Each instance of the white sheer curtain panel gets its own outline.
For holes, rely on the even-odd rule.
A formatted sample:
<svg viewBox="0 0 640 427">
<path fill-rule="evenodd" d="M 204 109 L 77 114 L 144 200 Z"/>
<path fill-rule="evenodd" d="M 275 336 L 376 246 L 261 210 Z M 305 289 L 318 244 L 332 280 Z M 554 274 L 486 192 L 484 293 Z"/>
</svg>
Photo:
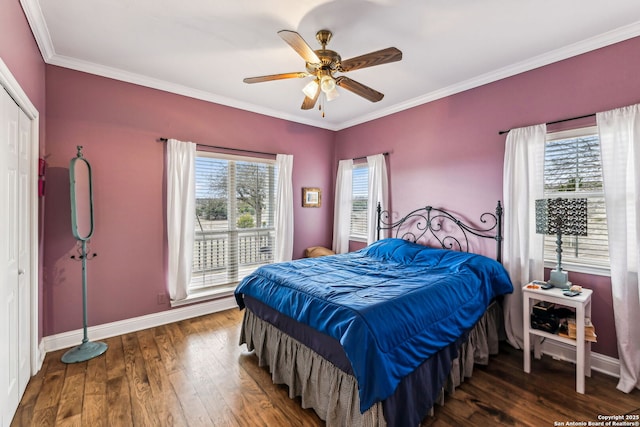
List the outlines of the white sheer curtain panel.
<svg viewBox="0 0 640 427">
<path fill-rule="evenodd" d="M 195 166 L 196 144 L 191 142 L 183 142 L 169 138 L 167 145 L 167 224 L 168 246 L 168 288 L 170 299 L 176 301 L 185 299 L 188 295 L 187 290 L 191 280 L 195 226 Z"/>
<path fill-rule="evenodd" d="M 277 191 L 275 213 L 275 246 L 274 261 L 278 262 L 291 261 L 293 252 L 294 230 L 293 205 L 293 190 L 292 181 L 293 155 L 278 154 L 276 157 L 276 164 L 278 171 L 278 176 Z"/>
<path fill-rule="evenodd" d="M 640 104 L 596 114 L 599 129 L 608 231 L 613 304 L 620 368 L 620 379 L 616 388 L 627 393 L 640 386 L 640 294 L 638 276 L 640 264 L 639 242 L 640 238 L 640 131 Z"/>
<path fill-rule="evenodd" d="M 352 189 L 353 159 L 339 160 L 336 184 L 334 210 L 333 245 L 333 251 L 339 254 L 349 252 L 349 242 L 352 202 Z"/>
<path fill-rule="evenodd" d="M 389 209 L 388 200 L 388 179 L 385 155 L 381 154 L 371 156 L 367 156 L 367 160 L 369 173 L 368 182 L 368 205 L 367 209 L 368 227 L 368 233 L 367 244 L 371 244 L 377 240 L 377 206 L 379 202 L 383 210 Z M 383 230 L 380 237 L 384 239 L 388 234 L 387 230 Z"/>
<path fill-rule="evenodd" d="M 504 309 L 506 334 L 510 344 L 516 348 L 523 348 L 523 318 L 522 287 L 532 280 L 542 280 L 544 271 L 543 256 L 543 236 L 535 234 L 535 200 L 543 197 L 543 181 L 544 153 L 546 138 L 546 124 L 510 130 L 506 140 L 503 180 L 504 218 L 504 231 L 503 264 L 510 276 L 514 287 L 514 292 L 506 296 Z"/>
</svg>

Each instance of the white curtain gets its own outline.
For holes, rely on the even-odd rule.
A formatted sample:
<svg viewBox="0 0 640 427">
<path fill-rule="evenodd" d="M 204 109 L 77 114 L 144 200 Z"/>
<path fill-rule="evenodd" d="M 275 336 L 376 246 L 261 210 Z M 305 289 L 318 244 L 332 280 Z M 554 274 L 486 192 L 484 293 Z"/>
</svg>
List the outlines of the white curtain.
<svg viewBox="0 0 640 427">
<path fill-rule="evenodd" d="M 168 288 L 170 299 L 175 302 L 187 298 L 187 290 L 190 282 L 193 256 L 193 247 L 195 228 L 195 166 L 196 144 L 191 142 L 185 142 L 169 139 L 167 143 L 167 224 L 168 246 Z"/>
<path fill-rule="evenodd" d="M 514 292 L 505 298 L 505 328 L 509 342 L 516 348 L 523 348 L 523 320 L 522 287 L 532 280 L 542 280 L 544 271 L 543 256 L 543 236 L 535 234 L 535 200 L 543 197 L 543 180 L 544 152 L 546 137 L 546 124 L 510 130 L 506 142 L 503 180 L 504 216 L 504 231 L 503 264 L 510 276 L 514 287 Z"/>
<path fill-rule="evenodd" d="M 333 245 L 333 251 L 339 254 L 349 252 L 349 241 L 352 203 L 352 189 L 353 159 L 339 160 L 336 184 L 334 210 Z"/>
<path fill-rule="evenodd" d="M 367 210 L 368 226 L 368 233 L 367 244 L 371 244 L 377 240 L 377 206 L 379 202 L 383 210 L 389 209 L 388 200 L 388 179 L 385 156 L 381 154 L 371 156 L 367 156 L 368 170 L 368 206 Z M 383 230 L 380 237 L 382 238 L 387 237 L 387 232 Z"/>
<path fill-rule="evenodd" d="M 640 238 L 640 151 L 640 104 L 596 114 L 600 137 L 604 187 L 608 229 L 613 305 L 620 366 L 620 378 L 617 389 L 629 393 L 635 388 L 640 388 L 640 307 L 640 295 L 638 277 L 640 265 L 640 253 L 638 249 Z"/>
<path fill-rule="evenodd" d="M 275 210 L 275 246 L 274 261 L 278 262 L 291 261 L 293 252 L 294 230 L 293 205 L 293 190 L 292 181 L 293 155 L 278 154 L 276 157 L 276 164 L 278 171 L 278 177 L 276 203 Z"/>
</svg>

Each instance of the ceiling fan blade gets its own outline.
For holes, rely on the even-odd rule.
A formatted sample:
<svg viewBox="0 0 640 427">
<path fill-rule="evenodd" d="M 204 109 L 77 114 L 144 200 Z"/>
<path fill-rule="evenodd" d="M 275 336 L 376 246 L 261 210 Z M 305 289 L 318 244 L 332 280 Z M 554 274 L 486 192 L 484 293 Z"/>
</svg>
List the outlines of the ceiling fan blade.
<svg viewBox="0 0 640 427">
<path fill-rule="evenodd" d="M 291 73 L 285 73 L 270 75 L 251 77 L 243 79 L 243 82 L 251 84 L 252 83 L 256 83 L 277 80 L 295 78 L 304 78 L 310 75 L 305 72 L 293 72 Z"/>
<path fill-rule="evenodd" d="M 278 32 L 279 36 L 287 43 L 307 62 L 316 64 L 321 62 L 320 60 L 314 51 L 300 35 L 296 32 L 288 30 L 282 30 Z"/>
<path fill-rule="evenodd" d="M 308 98 L 310 97 L 306 96 L 305 97 L 302 104 L 301 109 L 306 110 L 312 109 L 315 105 L 320 94 L 321 90 L 319 84 L 315 94 L 313 98 Z"/>
<path fill-rule="evenodd" d="M 402 52 L 393 46 L 389 48 L 373 52 L 356 57 L 345 60 L 341 62 L 341 71 L 346 72 L 368 67 L 399 61 L 402 59 Z"/>
<path fill-rule="evenodd" d="M 369 87 L 351 79 L 344 76 L 340 76 L 335 79 L 337 85 L 354 93 L 372 102 L 377 102 L 381 100 L 385 95 Z"/>
</svg>

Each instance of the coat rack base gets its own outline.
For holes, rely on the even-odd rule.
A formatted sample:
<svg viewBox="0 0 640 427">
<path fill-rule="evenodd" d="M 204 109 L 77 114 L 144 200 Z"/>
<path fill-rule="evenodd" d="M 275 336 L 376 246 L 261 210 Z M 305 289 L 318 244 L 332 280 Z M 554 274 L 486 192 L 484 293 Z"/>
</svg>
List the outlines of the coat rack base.
<svg viewBox="0 0 640 427">
<path fill-rule="evenodd" d="M 67 363 L 77 363 L 86 361 L 101 355 L 101 354 L 105 353 L 108 347 L 104 342 L 93 342 L 87 341 L 78 346 L 75 347 L 66 352 L 62 357 L 62 362 Z"/>
</svg>

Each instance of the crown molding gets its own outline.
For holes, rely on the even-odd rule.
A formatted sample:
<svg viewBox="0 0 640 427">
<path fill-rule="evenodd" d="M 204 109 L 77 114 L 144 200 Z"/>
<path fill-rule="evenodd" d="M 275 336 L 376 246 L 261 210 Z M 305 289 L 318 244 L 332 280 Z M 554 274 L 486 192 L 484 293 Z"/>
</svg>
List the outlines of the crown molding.
<svg viewBox="0 0 640 427">
<path fill-rule="evenodd" d="M 386 116 L 474 88 L 510 77 L 554 63 L 636 37 L 640 35 L 640 21 L 635 23 L 573 44 L 484 74 L 450 86 L 437 90 L 365 116 L 361 116 L 341 124 L 338 130 L 350 127 Z"/>
<path fill-rule="evenodd" d="M 38 47 L 45 62 L 48 63 L 55 55 L 55 51 L 45 19 L 39 4 L 37 0 L 19 0 L 33 34 Z"/>
<path fill-rule="evenodd" d="M 20 0 L 26 16 L 44 60 L 46 63 L 160 90 L 289 121 L 334 131 L 338 131 L 399 112 L 512 76 L 557 62 L 635 37 L 640 36 L 640 21 L 541 55 L 507 66 L 461 82 L 353 119 L 337 124 L 319 120 L 306 119 L 302 117 L 225 97 L 212 93 L 98 64 L 80 60 L 56 54 L 42 11 L 37 0 Z"/>
<path fill-rule="evenodd" d="M 310 120 L 304 120 L 299 117 L 279 111 L 240 101 L 209 92 L 170 82 L 119 69 L 60 55 L 54 55 L 48 62 L 48 64 L 57 66 L 129 83 L 193 98 L 226 106 L 290 121 L 332 130 L 337 130 L 326 127 L 326 123 Z"/>
</svg>

